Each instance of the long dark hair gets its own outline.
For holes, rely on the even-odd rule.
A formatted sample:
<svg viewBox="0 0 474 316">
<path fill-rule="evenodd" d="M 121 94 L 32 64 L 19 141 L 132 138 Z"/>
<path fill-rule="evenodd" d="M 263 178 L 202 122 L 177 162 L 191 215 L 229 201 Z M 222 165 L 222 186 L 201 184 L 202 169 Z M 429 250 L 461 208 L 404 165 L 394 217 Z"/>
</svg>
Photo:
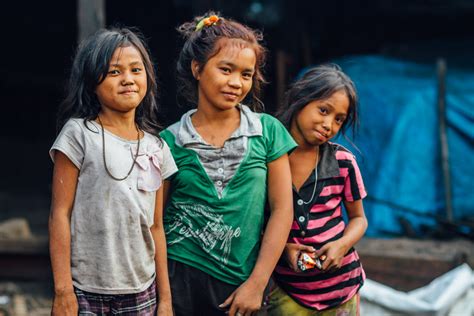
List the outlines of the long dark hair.
<svg viewBox="0 0 474 316">
<path fill-rule="evenodd" d="M 101 29 L 80 44 L 75 55 L 66 89 L 66 96 L 60 105 L 57 120 L 57 128 L 59 132 L 69 118 L 84 118 L 85 123 L 96 118 L 101 108 L 100 104 L 95 92 L 97 86 L 106 78 L 112 56 L 117 48 L 132 46 L 138 50 L 142 57 L 147 77 L 147 91 L 141 103 L 136 109 L 135 120 L 140 129 L 156 134 L 160 129 L 156 116 L 158 107 L 157 100 L 157 84 L 154 67 L 149 51 L 143 36 L 137 28 L 113 28 L 107 29 Z"/>
<path fill-rule="evenodd" d="M 260 99 L 262 86 L 265 82 L 263 71 L 266 55 L 266 50 L 261 43 L 264 38 L 261 33 L 233 20 L 222 17 L 214 12 L 211 11 L 202 16 L 195 17 L 193 21 L 182 24 L 177 29 L 185 41 L 178 58 L 177 65 L 177 84 L 178 101 L 180 104 L 187 103 L 196 106 L 198 100 L 197 81 L 194 77 L 191 68 L 191 63 L 194 59 L 198 64 L 200 69 L 203 69 L 209 59 L 217 54 L 222 47 L 216 45 L 219 40 L 224 38 L 231 39 L 239 39 L 248 44 L 255 52 L 256 58 L 255 73 L 253 77 L 253 82 L 251 90 L 243 101 L 255 111 L 263 111 L 263 104 Z M 214 15 L 218 15 L 219 19 L 214 25 L 202 27 L 200 30 L 196 30 L 197 24 L 204 18 Z"/>
<path fill-rule="evenodd" d="M 345 132 L 352 126 L 353 136 L 356 132 L 356 128 L 358 121 L 357 107 L 358 101 L 356 89 L 353 82 L 341 69 L 337 64 L 325 64 L 313 67 L 307 70 L 302 77 L 292 84 L 286 93 L 284 101 L 276 115 L 289 130 L 292 122 L 296 116 L 305 106 L 314 101 L 327 99 L 334 93 L 340 91 L 344 91 L 349 100 L 349 105 L 348 114 L 340 129 L 341 133 L 345 136 Z"/>
</svg>

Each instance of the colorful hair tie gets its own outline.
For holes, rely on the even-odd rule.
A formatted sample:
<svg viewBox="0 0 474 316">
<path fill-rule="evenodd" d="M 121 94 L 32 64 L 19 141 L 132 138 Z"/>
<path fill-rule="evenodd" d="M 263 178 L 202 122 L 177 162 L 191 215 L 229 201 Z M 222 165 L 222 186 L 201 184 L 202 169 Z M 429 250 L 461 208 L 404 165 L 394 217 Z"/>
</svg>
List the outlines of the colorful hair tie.
<svg viewBox="0 0 474 316">
<path fill-rule="evenodd" d="M 195 29 L 196 32 L 201 30 L 204 26 L 210 26 L 214 25 L 218 22 L 220 18 L 219 17 L 215 15 L 211 15 L 211 16 L 204 18 L 198 23 Z"/>
</svg>

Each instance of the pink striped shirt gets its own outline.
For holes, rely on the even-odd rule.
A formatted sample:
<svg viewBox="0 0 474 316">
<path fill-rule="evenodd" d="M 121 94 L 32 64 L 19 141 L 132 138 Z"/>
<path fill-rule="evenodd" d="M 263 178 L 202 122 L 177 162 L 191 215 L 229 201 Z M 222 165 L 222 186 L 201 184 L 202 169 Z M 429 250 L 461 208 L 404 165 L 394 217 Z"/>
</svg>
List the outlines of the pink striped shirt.
<svg viewBox="0 0 474 316">
<path fill-rule="evenodd" d="M 344 232 L 345 226 L 342 214 L 342 202 L 360 200 L 367 196 L 360 171 L 352 153 L 340 145 L 333 143 L 326 143 L 320 146 L 321 159 L 318 165 L 318 176 L 315 194 L 311 202 L 307 202 L 311 197 L 316 179 L 313 171 L 298 193 L 293 187 L 294 207 L 294 218 L 288 242 L 309 245 L 318 249 L 328 242 L 341 238 Z M 274 280 L 285 292 L 302 305 L 310 309 L 323 310 L 341 305 L 351 299 L 359 290 L 365 279 L 365 273 L 360 263 L 358 253 L 352 247 L 343 259 L 341 268 L 333 272 L 322 272 L 317 269 L 313 269 L 297 273 L 290 269 L 284 260 L 280 260 L 274 272 Z"/>
</svg>

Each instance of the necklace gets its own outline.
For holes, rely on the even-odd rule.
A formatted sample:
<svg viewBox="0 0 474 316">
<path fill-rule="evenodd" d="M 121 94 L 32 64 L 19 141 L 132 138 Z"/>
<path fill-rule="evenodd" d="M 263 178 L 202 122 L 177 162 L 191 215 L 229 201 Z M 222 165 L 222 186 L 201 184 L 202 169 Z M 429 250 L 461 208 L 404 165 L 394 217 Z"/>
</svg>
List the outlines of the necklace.
<svg viewBox="0 0 474 316">
<path fill-rule="evenodd" d="M 319 146 L 317 150 L 317 155 L 314 172 L 315 177 L 313 189 L 312 194 L 309 200 L 307 201 L 301 200 L 303 204 L 307 205 L 308 204 L 313 200 L 316 190 L 318 177 L 318 173 L 317 168 L 319 160 Z"/>
<path fill-rule="evenodd" d="M 104 128 L 99 115 L 97 116 L 98 120 L 101 127 L 102 133 L 103 156 L 103 161 L 107 174 L 112 178 L 117 181 L 122 181 L 126 179 L 131 173 L 136 162 L 138 156 L 140 145 L 140 131 L 136 123 L 135 122 L 135 126 L 137 131 L 137 141 L 138 141 L 136 153 L 130 169 L 126 175 L 124 177 L 120 178 L 116 177 L 112 175 L 107 166 L 106 158 L 105 151 L 106 153 L 105 142 L 105 133 Z"/>
</svg>

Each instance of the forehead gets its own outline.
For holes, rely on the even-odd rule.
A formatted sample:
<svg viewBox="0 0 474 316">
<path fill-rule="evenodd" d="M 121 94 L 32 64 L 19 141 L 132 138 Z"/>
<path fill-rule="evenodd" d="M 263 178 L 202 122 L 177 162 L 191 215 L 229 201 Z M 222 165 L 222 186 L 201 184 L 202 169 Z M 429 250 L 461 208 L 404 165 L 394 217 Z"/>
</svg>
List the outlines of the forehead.
<svg viewBox="0 0 474 316">
<path fill-rule="evenodd" d="M 212 61 L 218 62 L 224 60 L 233 62 L 240 61 L 244 61 L 252 63 L 254 68 L 256 61 L 256 53 L 254 48 L 252 44 L 240 39 L 232 39 L 224 38 L 217 41 L 215 46 L 215 50 L 217 53 L 210 58 L 209 61 L 214 60 Z"/>
<path fill-rule="evenodd" d="M 325 99 L 319 100 L 315 100 L 309 103 L 308 105 L 318 106 L 321 105 L 330 105 L 334 110 L 337 113 L 347 114 L 349 110 L 349 99 L 345 91 L 343 90 L 339 90 L 335 92 L 332 95 Z"/>
<path fill-rule="evenodd" d="M 116 48 L 114 52 L 110 61 L 110 63 L 111 63 L 115 64 L 125 60 L 129 62 L 139 61 L 140 63 L 143 59 L 141 54 L 139 51 L 136 47 L 132 45 L 127 45 L 129 46 L 121 46 Z"/>
</svg>

